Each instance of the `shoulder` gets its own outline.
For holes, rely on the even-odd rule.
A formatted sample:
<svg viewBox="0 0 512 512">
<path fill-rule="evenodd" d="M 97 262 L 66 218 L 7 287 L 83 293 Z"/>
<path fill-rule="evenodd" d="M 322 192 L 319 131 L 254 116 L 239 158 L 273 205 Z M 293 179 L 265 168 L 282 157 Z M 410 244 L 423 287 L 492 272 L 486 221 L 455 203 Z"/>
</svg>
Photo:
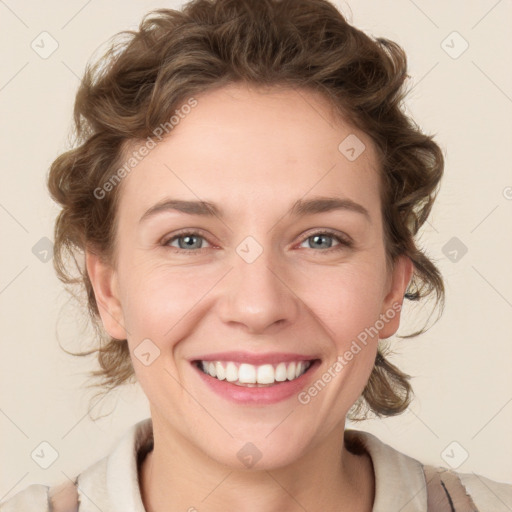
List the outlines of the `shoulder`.
<svg viewBox="0 0 512 512">
<path fill-rule="evenodd" d="M 473 499 L 478 509 L 482 511 L 505 512 L 510 512 L 512 509 L 512 484 L 496 481 L 474 473 L 456 473 L 468 493 Z"/>
<path fill-rule="evenodd" d="M 447 468 L 426 465 L 386 444 L 371 433 L 355 430 L 345 430 L 346 447 L 356 451 L 362 448 L 371 456 L 375 477 L 375 497 L 374 510 L 379 511 L 395 510 L 420 512 L 462 510 L 469 510 L 481 512 L 510 512 L 512 508 L 512 485 L 495 481 L 474 473 L 458 473 Z"/>
<path fill-rule="evenodd" d="M 26 512 L 77 512 L 79 504 L 78 493 L 75 481 L 66 481 L 56 486 L 50 487 L 40 484 L 34 484 L 30 485 L 15 495 L 10 499 L 0 504 L 0 512 L 17 512 L 21 511 Z"/>
<path fill-rule="evenodd" d="M 512 510 L 512 485 L 495 481 L 474 473 L 458 473 L 447 468 L 425 465 L 424 469 L 427 491 L 428 510 L 460 510 L 504 512 Z"/>
<path fill-rule="evenodd" d="M 0 512 L 17 512 L 21 511 L 28 512 L 49 512 L 49 506 L 48 495 L 49 487 L 41 484 L 32 484 L 21 491 L 5 502 L 0 503 Z"/>
<path fill-rule="evenodd" d="M 32 484 L 0 504 L 0 512 L 76 512 L 82 503 L 93 503 L 96 510 L 114 510 L 122 512 L 144 512 L 138 481 L 138 467 L 139 461 L 152 446 L 152 423 L 150 417 L 132 426 L 118 441 L 111 453 L 84 469 L 73 481 L 69 480 L 56 486 L 49 487 L 41 484 Z"/>
</svg>

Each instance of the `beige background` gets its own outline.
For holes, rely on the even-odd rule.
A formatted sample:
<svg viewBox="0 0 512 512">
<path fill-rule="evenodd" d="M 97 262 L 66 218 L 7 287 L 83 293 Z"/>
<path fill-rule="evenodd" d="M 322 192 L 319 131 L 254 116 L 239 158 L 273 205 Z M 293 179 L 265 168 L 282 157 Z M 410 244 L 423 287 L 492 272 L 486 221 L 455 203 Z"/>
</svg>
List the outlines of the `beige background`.
<svg viewBox="0 0 512 512">
<path fill-rule="evenodd" d="M 410 411 L 394 419 L 376 420 L 357 425 L 411 456 L 428 463 L 454 467 L 512 483 L 512 335 L 512 236 L 512 96 L 511 35 L 512 3 L 508 0 L 455 1 L 431 0 L 361 0 L 338 4 L 354 23 L 371 34 L 388 37 L 403 45 L 409 55 L 412 91 L 406 107 L 425 131 L 435 133 L 446 154 L 446 176 L 434 214 L 421 239 L 446 276 L 447 306 L 443 318 L 423 337 L 396 343 L 395 363 L 412 375 L 416 398 Z M 94 415 L 113 413 L 93 423 L 86 414 L 90 392 L 83 387 L 87 362 L 67 355 L 58 347 L 57 338 L 69 349 L 85 348 L 89 335 L 55 276 L 50 260 L 44 264 L 31 250 L 44 237 L 52 238 L 52 224 L 57 210 L 48 197 L 44 183 L 49 164 L 66 146 L 75 92 L 86 61 L 113 33 L 135 27 L 143 14 L 151 8 L 179 6 L 182 2 L 99 0 L 58 2 L 0 0 L 0 24 L 2 63 L 0 71 L 1 145 L 0 221 L 1 225 L 0 305 L 2 341 L 0 415 L 0 499 L 7 498 L 31 483 L 51 484 L 73 475 L 105 455 L 129 425 L 149 415 L 145 398 L 137 387 L 120 390 L 94 408 Z M 30 456 L 43 440 L 48 442 L 60 455 L 47 470 L 40 468 Z M 58 42 L 58 50 L 43 60 L 30 45 L 45 30 Z M 454 237 L 468 249 L 466 254 L 447 243 Z M 458 57 L 467 40 L 469 47 Z"/>
</svg>

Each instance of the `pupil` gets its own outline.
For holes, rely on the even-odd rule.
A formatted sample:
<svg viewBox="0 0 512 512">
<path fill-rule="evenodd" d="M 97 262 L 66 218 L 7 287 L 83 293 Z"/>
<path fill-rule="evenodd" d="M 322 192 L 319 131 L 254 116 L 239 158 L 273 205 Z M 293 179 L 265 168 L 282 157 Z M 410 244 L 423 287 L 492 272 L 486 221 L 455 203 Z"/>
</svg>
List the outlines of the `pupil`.
<svg viewBox="0 0 512 512">
<path fill-rule="evenodd" d="M 194 239 L 198 238 L 194 236 L 185 236 L 183 238 L 185 246 L 190 248 L 190 247 L 194 245 Z"/>
<path fill-rule="evenodd" d="M 315 243 L 319 242 L 321 246 L 322 242 L 322 238 L 325 242 L 325 240 L 330 237 L 326 237 L 325 235 L 314 235 L 313 238 Z M 331 246 L 331 243 L 328 242 L 326 246 L 329 247 Z"/>
</svg>

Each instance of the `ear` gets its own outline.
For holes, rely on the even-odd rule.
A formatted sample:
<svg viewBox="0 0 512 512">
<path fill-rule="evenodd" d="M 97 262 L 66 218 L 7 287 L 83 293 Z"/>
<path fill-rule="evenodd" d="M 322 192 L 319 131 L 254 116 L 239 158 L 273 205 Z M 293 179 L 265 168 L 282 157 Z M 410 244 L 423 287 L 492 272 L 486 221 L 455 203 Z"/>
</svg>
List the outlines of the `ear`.
<svg viewBox="0 0 512 512">
<path fill-rule="evenodd" d="M 394 264 L 389 282 L 388 293 L 384 299 L 380 317 L 384 326 L 379 332 L 379 338 L 382 339 L 388 338 L 397 332 L 400 322 L 401 311 L 405 294 L 413 273 L 414 266 L 411 260 L 408 256 L 403 255 L 398 257 Z"/>
<path fill-rule="evenodd" d="M 117 282 L 117 274 L 110 264 L 106 263 L 97 255 L 86 250 L 85 258 L 88 275 L 94 290 L 95 297 L 99 312 L 103 325 L 108 334 L 115 339 L 124 340 L 127 338 L 121 304 L 119 298 Z"/>
</svg>

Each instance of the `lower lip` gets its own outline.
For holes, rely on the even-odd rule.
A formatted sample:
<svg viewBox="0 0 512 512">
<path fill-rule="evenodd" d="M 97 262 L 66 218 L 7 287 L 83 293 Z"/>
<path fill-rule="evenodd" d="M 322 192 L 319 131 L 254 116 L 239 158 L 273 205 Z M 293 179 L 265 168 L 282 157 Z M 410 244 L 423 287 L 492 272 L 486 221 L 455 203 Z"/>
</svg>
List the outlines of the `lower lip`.
<svg viewBox="0 0 512 512">
<path fill-rule="evenodd" d="M 315 360 L 304 374 L 294 380 L 277 383 L 271 386 L 255 387 L 249 387 L 236 385 L 224 380 L 220 380 L 210 376 L 202 371 L 194 364 L 192 365 L 202 379 L 214 392 L 227 399 L 238 404 L 244 404 L 253 405 L 258 404 L 265 405 L 277 403 L 297 395 L 306 385 L 311 378 L 316 369 L 320 364 L 320 360 Z"/>
</svg>

